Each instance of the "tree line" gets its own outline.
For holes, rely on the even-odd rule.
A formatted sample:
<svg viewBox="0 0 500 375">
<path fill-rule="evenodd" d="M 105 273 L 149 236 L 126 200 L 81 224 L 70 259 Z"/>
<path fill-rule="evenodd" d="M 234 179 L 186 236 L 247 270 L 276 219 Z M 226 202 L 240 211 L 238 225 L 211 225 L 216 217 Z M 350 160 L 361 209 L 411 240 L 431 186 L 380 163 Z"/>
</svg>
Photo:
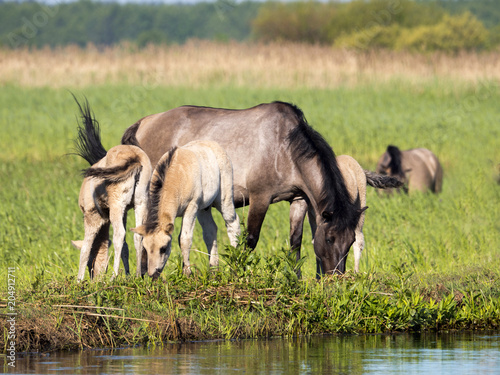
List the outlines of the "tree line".
<svg viewBox="0 0 500 375">
<path fill-rule="evenodd" d="M 272 1 L 264 2 L 221 0 L 215 2 L 181 5 L 96 2 L 89 0 L 82 0 L 75 2 L 50 5 L 34 2 L 0 2 L 0 45 L 11 48 L 48 46 L 53 47 L 73 44 L 84 46 L 90 43 L 99 46 L 112 45 L 127 41 L 142 47 L 148 44 L 182 43 L 192 38 L 226 41 L 230 40 L 289 41 L 327 44 L 340 47 L 363 49 L 376 48 L 404 49 L 421 51 L 434 50 L 452 51 L 478 49 L 492 49 L 500 45 L 500 8 L 492 0 L 443 0 L 439 1 L 381 0 L 356 0 L 349 2 L 298 1 L 285 3 Z"/>
</svg>

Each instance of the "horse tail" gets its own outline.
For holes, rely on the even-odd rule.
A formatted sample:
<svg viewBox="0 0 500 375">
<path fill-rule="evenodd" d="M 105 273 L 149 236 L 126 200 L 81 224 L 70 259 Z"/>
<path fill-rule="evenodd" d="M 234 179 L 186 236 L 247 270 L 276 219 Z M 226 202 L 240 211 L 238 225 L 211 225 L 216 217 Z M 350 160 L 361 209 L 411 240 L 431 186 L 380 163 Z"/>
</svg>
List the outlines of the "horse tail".
<svg viewBox="0 0 500 375">
<path fill-rule="evenodd" d="M 402 186 L 403 182 L 396 178 L 385 175 L 378 174 L 367 170 L 363 170 L 365 174 L 367 183 L 371 186 L 375 188 L 381 189 L 392 188 L 398 188 Z"/>
<path fill-rule="evenodd" d="M 391 169 L 391 174 L 394 176 L 400 177 L 401 179 L 405 179 L 405 174 L 402 165 L 402 154 L 398 147 L 391 145 L 390 144 L 387 148 L 387 152 L 389 155 L 391 159 L 389 165 L 390 171 Z"/>
<path fill-rule="evenodd" d="M 437 167 L 436 174 L 434 178 L 434 193 L 439 193 L 442 191 L 443 179 L 443 170 L 441 165 L 438 160 L 437 163 Z M 500 184 L 500 179 L 499 182 Z"/>
<path fill-rule="evenodd" d="M 75 154 L 78 155 L 84 159 L 91 165 L 93 165 L 106 156 L 107 152 L 102 144 L 100 134 L 100 126 L 93 113 L 91 110 L 87 99 L 85 99 L 85 104 L 82 106 L 73 94 L 73 97 L 79 107 L 81 124 L 80 122 L 77 129 L 78 133 L 77 137 L 74 141 L 75 147 Z"/>
<path fill-rule="evenodd" d="M 87 169 L 83 171 L 83 175 L 85 178 L 89 177 L 98 178 L 106 181 L 107 183 L 112 184 L 119 183 L 139 174 L 142 169 L 142 165 L 139 156 L 135 155 L 134 157 L 126 159 L 124 164 L 119 165 L 107 168 L 102 168 L 92 167 Z"/>
<path fill-rule="evenodd" d="M 139 127 L 141 123 L 142 119 L 141 119 L 126 129 L 126 130 L 122 137 L 121 142 L 122 145 L 133 145 L 139 147 L 140 147 L 139 143 L 136 137 L 136 134 Z"/>
</svg>

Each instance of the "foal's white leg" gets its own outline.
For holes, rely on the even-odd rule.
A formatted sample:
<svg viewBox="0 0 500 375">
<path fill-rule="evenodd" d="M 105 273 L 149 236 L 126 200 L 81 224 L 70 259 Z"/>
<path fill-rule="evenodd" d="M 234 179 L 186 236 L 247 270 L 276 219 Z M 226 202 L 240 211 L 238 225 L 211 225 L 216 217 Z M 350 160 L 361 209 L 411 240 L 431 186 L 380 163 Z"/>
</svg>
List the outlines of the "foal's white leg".
<svg viewBox="0 0 500 375">
<path fill-rule="evenodd" d="M 198 212 L 197 207 L 189 207 L 187 208 L 183 217 L 182 222 L 181 232 L 179 238 L 179 243 L 181 250 L 184 264 L 183 271 L 185 275 L 189 276 L 191 273 L 189 258 L 190 250 L 192 245 L 192 241 L 196 217 Z"/>
<path fill-rule="evenodd" d="M 209 256 L 209 264 L 213 267 L 217 267 L 219 262 L 218 256 L 217 239 L 217 228 L 216 224 L 213 219 L 210 207 L 206 210 L 200 210 L 198 213 L 198 219 L 203 230 L 203 238 L 207 248 Z"/>
<path fill-rule="evenodd" d="M 234 205 L 229 206 L 231 207 L 222 208 L 221 213 L 225 221 L 227 231 L 231 246 L 237 247 L 238 243 L 238 238 L 241 234 L 241 230 L 238 216 L 235 211 Z"/>
<path fill-rule="evenodd" d="M 113 241 L 115 249 L 115 254 L 113 268 L 113 272 L 115 277 L 118 275 L 120 263 L 120 260 L 123 260 L 125 271 L 128 276 L 129 272 L 129 251 L 128 246 L 125 241 L 126 232 L 125 227 L 126 217 L 126 213 L 124 209 L 114 207 L 110 207 L 110 218 L 113 228 Z"/>
<path fill-rule="evenodd" d="M 84 227 L 85 233 L 83 243 L 81 247 L 80 257 L 79 268 L 77 279 L 78 281 L 82 281 L 85 276 L 85 269 L 89 262 L 90 255 L 93 243 L 97 235 L 102 227 L 104 223 L 100 216 L 97 220 L 94 216 L 93 218 L 84 218 Z"/>
<path fill-rule="evenodd" d="M 355 237 L 356 235 L 356 239 L 353 245 L 354 259 L 355 264 L 354 267 L 355 272 L 359 272 L 359 266 L 362 250 L 363 252 L 364 244 L 364 235 L 361 228 L 361 230 L 356 230 Z"/>
<path fill-rule="evenodd" d="M 136 272 L 136 276 L 139 277 L 147 273 L 147 254 L 144 250 L 142 240 L 142 236 L 134 232 L 134 244 L 136 251 L 136 264 L 137 268 Z M 141 226 L 144 222 L 146 217 L 147 211 L 147 190 L 143 192 L 136 190 L 135 203 L 134 212 L 135 210 L 135 215 L 136 227 Z M 145 260 L 143 263 L 143 255 Z"/>
<path fill-rule="evenodd" d="M 231 246 L 236 247 L 238 244 L 238 238 L 241 234 L 241 230 L 238 216 L 235 210 L 233 198 L 232 181 L 230 187 L 225 186 L 221 184 L 221 197 L 220 202 L 214 202 L 216 207 L 220 212 L 225 222 L 227 231 Z"/>
<path fill-rule="evenodd" d="M 219 163 L 220 175 L 220 193 L 214 202 L 215 206 L 221 213 L 225 222 L 231 245 L 235 248 L 238 244 L 238 237 L 241 233 L 240 225 L 238 216 L 236 213 L 234 205 L 233 178 L 233 173 L 232 164 L 226 153 L 222 150 L 222 154 L 216 154 Z"/>
</svg>

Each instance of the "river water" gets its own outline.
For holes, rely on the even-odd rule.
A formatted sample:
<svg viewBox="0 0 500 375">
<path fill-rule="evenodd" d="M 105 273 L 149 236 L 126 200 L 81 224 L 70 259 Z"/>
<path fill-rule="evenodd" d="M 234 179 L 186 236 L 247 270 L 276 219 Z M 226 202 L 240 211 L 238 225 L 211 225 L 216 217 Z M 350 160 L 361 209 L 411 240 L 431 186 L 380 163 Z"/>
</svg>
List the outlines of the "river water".
<svg viewBox="0 0 500 375">
<path fill-rule="evenodd" d="M 160 348 L 127 348 L 111 350 L 92 350 L 59 352 L 43 355 L 20 355 L 16 360 L 16 366 L 13 370 L 5 364 L 3 368 L 5 373 L 30 374 L 238 374 L 423 374 L 500 374 L 500 333 L 450 333 L 446 334 L 417 334 L 338 336 L 324 336 L 284 339 L 200 342 L 177 344 L 166 344 Z"/>
</svg>

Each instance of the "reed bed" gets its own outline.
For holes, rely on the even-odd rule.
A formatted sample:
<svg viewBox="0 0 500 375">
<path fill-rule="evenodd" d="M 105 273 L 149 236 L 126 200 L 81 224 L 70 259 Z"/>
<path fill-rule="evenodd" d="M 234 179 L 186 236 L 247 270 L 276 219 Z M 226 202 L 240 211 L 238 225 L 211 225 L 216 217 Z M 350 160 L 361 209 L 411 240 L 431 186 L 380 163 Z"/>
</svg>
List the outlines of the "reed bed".
<svg viewBox="0 0 500 375">
<path fill-rule="evenodd" d="M 37 50 L 0 50 L 0 85 L 13 84 L 28 87 L 82 87 L 106 84 L 124 84 L 154 86 L 181 86 L 194 88 L 220 86 L 291 89 L 303 87 L 312 88 L 331 88 L 341 86 L 353 86 L 391 82 L 396 80 L 409 84 L 419 84 L 439 79 L 454 82 L 475 83 L 486 80 L 500 80 L 500 52 L 446 54 L 442 53 L 422 54 L 388 51 L 359 51 L 336 49 L 327 46 L 284 43 L 256 44 L 246 43 L 223 43 L 193 40 L 183 45 L 153 46 L 142 49 L 126 44 L 112 47 L 100 48 L 89 46 L 84 49 L 74 46 L 52 49 L 48 48 Z"/>
</svg>

